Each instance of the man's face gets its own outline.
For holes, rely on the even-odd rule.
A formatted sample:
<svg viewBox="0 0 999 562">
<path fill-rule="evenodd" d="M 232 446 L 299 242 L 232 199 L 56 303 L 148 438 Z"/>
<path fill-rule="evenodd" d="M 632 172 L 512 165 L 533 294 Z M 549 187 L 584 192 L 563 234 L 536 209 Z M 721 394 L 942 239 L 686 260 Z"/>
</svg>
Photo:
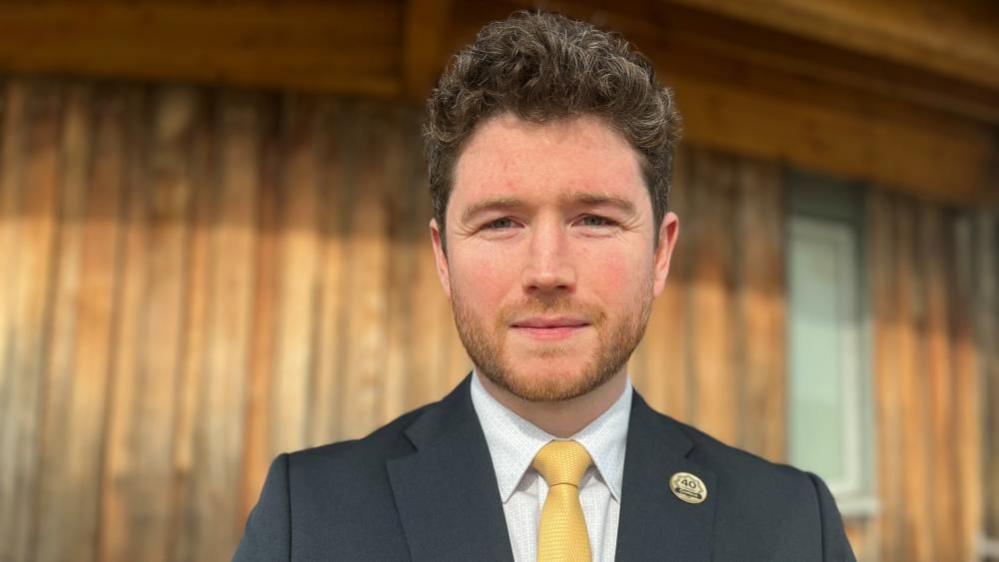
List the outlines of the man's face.
<svg viewBox="0 0 999 562">
<path fill-rule="evenodd" d="M 560 401 L 584 395 L 620 373 L 643 335 L 653 300 L 663 289 L 679 223 L 670 212 L 656 234 L 650 197 L 643 180 L 637 153 L 622 136 L 595 117 L 586 116 L 540 125 L 504 113 L 479 125 L 456 163 L 453 188 L 446 214 L 447 256 L 443 252 L 437 223 L 430 222 L 440 280 L 451 302 L 459 335 L 479 373 L 514 395 L 530 401 Z M 654 235 L 661 240 L 656 249 Z"/>
</svg>

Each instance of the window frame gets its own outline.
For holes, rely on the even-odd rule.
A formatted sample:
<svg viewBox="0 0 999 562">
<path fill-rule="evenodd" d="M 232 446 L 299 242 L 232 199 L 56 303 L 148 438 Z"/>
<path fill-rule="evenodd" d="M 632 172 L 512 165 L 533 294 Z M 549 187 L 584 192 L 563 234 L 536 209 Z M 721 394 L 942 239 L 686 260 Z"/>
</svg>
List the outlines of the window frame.
<svg viewBox="0 0 999 562">
<path fill-rule="evenodd" d="M 784 173 L 787 191 L 785 221 L 785 258 L 787 309 L 787 381 L 788 387 L 786 407 L 788 424 L 793 423 L 795 374 L 791 355 L 795 353 L 792 329 L 792 280 L 791 247 L 797 235 L 824 236 L 850 249 L 844 250 L 851 262 L 837 282 L 838 298 L 852 308 L 847 313 L 857 321 L 847 325 L 841 339 L 844 369 L 844 375 L 840 382 L 844 400 L 841 430 L 843 434 L 846 478 L 827 482 L 844 516 L 875 514 L 879 509 L 876 493 L 876 473 L 872 361 L 873 325 L 866 245 L 866 187 L 863 183 L 845 181 L 797 170 L 789 170 Z M 788 462 L 796 463 L 793 433 L 789 427 L 787 434 Z M 845 282 L 849 276 L 854 282 Z"/>
</svg>

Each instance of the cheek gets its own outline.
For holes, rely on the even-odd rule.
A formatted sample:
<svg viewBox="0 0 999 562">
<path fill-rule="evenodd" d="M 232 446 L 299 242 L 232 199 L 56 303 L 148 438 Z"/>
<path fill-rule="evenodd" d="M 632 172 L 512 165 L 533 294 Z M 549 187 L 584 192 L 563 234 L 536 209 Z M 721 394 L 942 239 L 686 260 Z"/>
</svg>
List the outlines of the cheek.
<svg viewBox="0 0 999 562">
<path fill-rule="evenodd" d="M 495 301 L 508 292 L 516 278 L 514 261 L 496 252 L 464 252 L 460 260 L 452 263 L 452 283 L 457 283 L 458 289 L 475 300 L 477 304 L 487 304 Z"/>
<path fill-rule="evenodd" d="M 581 262 L 586 268 L 586 274 L 585 278 L 590 280 L 591 289 L 600 294 L 601 300 L 611 305 L 622 305 L 632 302 L 639 291 L 645 290 L 649 269 L 648 260 L 642 260 L 628 252 L 624 252 L 613 248 L 609 248 L 605 252 L 590 252 Z"/>
</svg>

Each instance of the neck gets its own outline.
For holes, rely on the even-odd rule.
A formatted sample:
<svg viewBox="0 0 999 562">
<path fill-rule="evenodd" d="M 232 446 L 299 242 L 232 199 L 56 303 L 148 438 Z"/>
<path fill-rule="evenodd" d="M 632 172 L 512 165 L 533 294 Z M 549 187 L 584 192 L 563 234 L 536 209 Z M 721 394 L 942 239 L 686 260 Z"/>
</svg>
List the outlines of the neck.
<svg viewBox="0 0 999 562">
<path fill-rule="evenodd" d="M 623 367 L 619 372 L 603 384 L 590 392 L 572 399 L 554 402 L 534 402 L 523 399 L 496 385 L 486 377 L 476 375 L 488 393 L 499 402 L 519 416 L 552 435 L 562 438 L 568 438 L 580 431 L 609 409 L 620 397 L 625 388 L 627 379 L 626 371 Z"/>
</svg>

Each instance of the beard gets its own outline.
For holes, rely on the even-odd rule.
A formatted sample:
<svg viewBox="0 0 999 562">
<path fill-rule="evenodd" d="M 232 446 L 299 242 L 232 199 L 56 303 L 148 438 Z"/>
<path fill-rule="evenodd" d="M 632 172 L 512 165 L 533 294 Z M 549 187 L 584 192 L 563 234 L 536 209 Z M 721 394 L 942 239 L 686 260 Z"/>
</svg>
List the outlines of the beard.
<svg viewBox="0 0 999 562">
<path fill-rule="evenodd" d="M 624 314 L 619 321 L 612 322 L 604 311 L 597 307 L 572 301 L 568 296 L 534 297 L 521 303 L 504 306 L 491 326 L 475 315 L 460 294 L 453 292 L 451 301 L 456 327 L 462 342 L 478 373 L 513 395 L 531 402 L 556 402 L 569 400 L 589 393 L 607 382 L 622 370 L 644 335 L 652 307 L 651 280 L 648 289 L 644 291 L 633 308 L 634 314 Z M 523 372 L 525 368 L 507 355 L 507 334 L 516 319 L 536 315 L 566 315 L 585 318 L 595 332 L 598 344 L 585 358 L 581 358 L 562 372 Z M 571 358 L 574 351 L 571 346 L 547 341 L 538 349 L 533 349 L 529 352 L 534 358 L 555 360 Z"/>
</svg>

